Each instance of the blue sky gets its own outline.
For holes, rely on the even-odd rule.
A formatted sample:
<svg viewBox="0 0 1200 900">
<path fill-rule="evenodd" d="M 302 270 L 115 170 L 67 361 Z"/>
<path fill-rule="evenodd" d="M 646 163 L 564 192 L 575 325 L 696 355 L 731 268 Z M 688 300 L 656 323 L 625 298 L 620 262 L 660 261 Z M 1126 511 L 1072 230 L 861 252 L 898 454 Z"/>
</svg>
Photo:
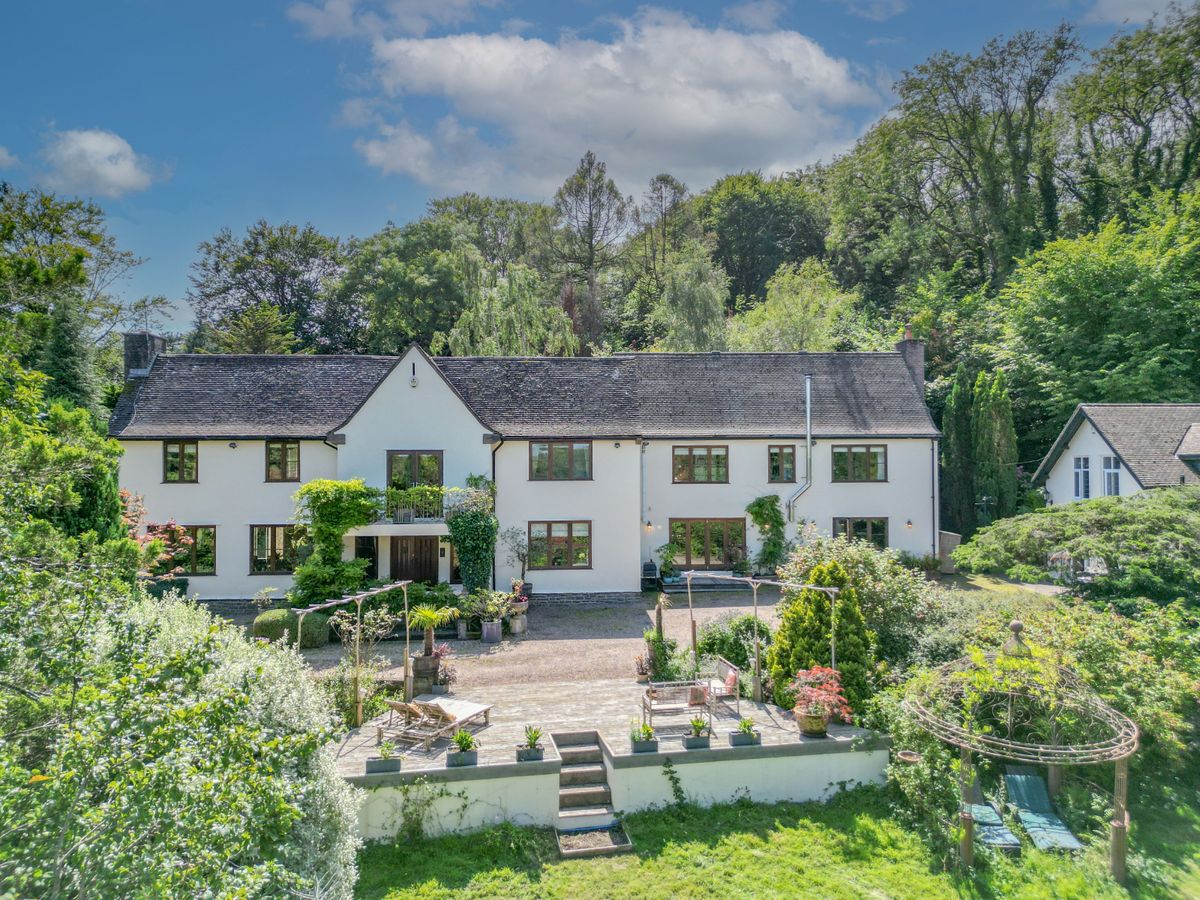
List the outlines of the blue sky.
<svg viewBox="0 0 1200 900">
<path fill-rule="evenodd" d="M 162 293 L 181 304 L 197 244 L 225 225 L 239 231 L 255 220 L 310 222 L 331 235 L 362 235 L 421 215 L 427 199 L 467 189 L 531 199 L 547 199 L 588 147 L 605 159 L 623 191 L 639 195 L 649 176 L 667 170 L 700 190 L 725 171 L 783 171 L 835 154 L 887 109 L 895 76 L 940 49 L 973 52 L 991 36 L 1073 20 L 1090 47 L 1166 6 L 1165 0 L 957 0 L 762 0 L 655 4 L 502 0 L 75 0 L 13 0 L 0 11 L 4 113 L 0 120 L 0 179 L 93 198 L 103 206 L 122 245 L 148 260 L 120 290 L 131 297 Z"/>
</svg>

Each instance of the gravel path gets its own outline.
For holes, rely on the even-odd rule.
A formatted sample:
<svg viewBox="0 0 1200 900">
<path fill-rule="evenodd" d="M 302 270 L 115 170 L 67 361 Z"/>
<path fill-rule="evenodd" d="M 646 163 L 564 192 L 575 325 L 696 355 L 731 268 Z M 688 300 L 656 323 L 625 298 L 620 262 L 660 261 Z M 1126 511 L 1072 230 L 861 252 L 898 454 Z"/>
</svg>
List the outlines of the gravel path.
<svg viewBox="0 0 1200 900">
<path fill-rule="evenodd" d="M 451 663 L 458 671 L 457 691 L 467 691 L 476 685 L 514 684 L 633 677 L 634 671 L 633 657 L 642 651 L 644 631 L 654 623 L 653 605 L 650 601 L 609 606 L 557 603 L 538 605 L 536 595 L 530 608 L 528 633 L 518 636 L 506 636 L 502 643 L 489 645 L 477 640 L 449 641 L 454 653 Z M 725 615 L 752 612 L 752 601 L 749 593 L 711 593 L 697 595 L 693 601 L 697 624 Z M 686 596 L 674 595 L 673 606 L 664 612 L 664 626 L 667 636 L 683 643 L 688 640 L 689 618 Z M 319 671 L 335 667 L 341 655 L 340 644 L 303 651 L 313 668 Z M 399 678 L 404 649 L 402 640 L 377 644 L 377 653 L 394 664 L 386 675 Z M 760 614 L 773 623 L 777 595 L 764 588 L 759 593 Z M 414 649 L 419 648 L 419 639 L 414 635 Z"/>
</svg>

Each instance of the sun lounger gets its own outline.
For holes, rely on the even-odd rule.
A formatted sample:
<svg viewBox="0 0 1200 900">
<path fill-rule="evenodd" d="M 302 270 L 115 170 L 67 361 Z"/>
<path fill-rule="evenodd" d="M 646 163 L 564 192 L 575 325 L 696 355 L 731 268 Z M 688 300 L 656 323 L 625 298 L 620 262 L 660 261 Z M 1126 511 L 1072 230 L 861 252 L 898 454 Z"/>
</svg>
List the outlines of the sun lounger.
<svg viewBox="0 0 1200 900">
<path fill-rule="evenodd" d="M 1044 779 L 1031 768 L 1023 766 L 1011 766 L 1006 770 L 1005 781 L 1010 802 L 1015 809 L 1019 820 L 1036 847 L 1042 850 L 1080 850 L 1083 845 L 1070 831 L 1055 812 L 1051 803 Z"/>
<path fill-rule="evenodd" d="M 410 740 L 417 743 L 422 743 L 425 750 L 429 750 L 435 741 L 481 720 L 485 726 L 490 723 L 491 706 L 460 699 L 434 695 L 421 695 L 410 702 L 386 701 L 390 711 L 387 725 L 380 729 L 381 738 L 391 729 L 394 716 L 399 712 L 405 720 L 387 736 L 397 740 Z"/>
<path fill-rule="evenodd" d="M 970 803 L 964 805 L 964 809 L 970 813 L 975 823 L 975 833 L 978 840 L 984 845 L 1011 855 L 1019 855 L 1021 847 L 1019 839 L 1007 826 L 994 806 L 986 803 Z"/>
</svg>

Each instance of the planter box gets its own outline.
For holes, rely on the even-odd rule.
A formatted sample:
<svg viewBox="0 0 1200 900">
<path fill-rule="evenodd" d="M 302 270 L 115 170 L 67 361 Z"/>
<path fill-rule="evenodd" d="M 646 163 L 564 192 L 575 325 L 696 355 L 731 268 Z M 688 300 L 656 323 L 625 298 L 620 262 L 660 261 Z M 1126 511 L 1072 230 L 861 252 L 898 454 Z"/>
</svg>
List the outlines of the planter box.
<svg viewBox="0 0 1200 900">
<path fill-rule="evenodd" d="M 631 740 L 633 753 L 642 753 L 657 752 L 659 742 L 656 738 L 649 740 Z"/>
<path fill-rule="evenodd" d="M 478 750 L 472 750 L 470 751 L 447 751 L 446 766 L 451 767 L 473 766 L 478 764 Z"/>
<path fill-rule="evenodd" d="M 497 643 L 501 641 L 502 637 L 502 621 L 497 621 L 493 622 L 482 622 L 482 640 L 486 643 Z"/>
<path fill-rule="evenodd" d="M 461 618 L 455 621 L 456 627 L 457 639 L 462 640 L 466 640 L 468 636 L 468 622 Z"/>
<path fill-rule="evenodd" d="M 513 615 L 508 617 L 508 623 L 510 634 L 522 634 L 527 632 L 527 617 L 524 613 Z"/>
<path fill-rule="evenodd" d="M 544 758 L 544 748 L 540 746 L 530 748 L 528 745 L 519 745 L 516 749 L 516 758 L 518 762 L 542 761 Z"/>
<path fill-rule="evenodd" d="M 430 688 L 430 692 L 435 695 L 444 695 L 449 694 L 450 686 L 446 684 L 442 684 L 434 683 Z"/>
<path fill-rule="evenodd" d="M 440 665 L 440 658 L 436 656 L 414 655 L 411 660 L 414 677 L 434 677 L 436 674 Z"/>
<path fill-rule="evenodd" d="M 691 735 L 686 735 L 683 739 L 684 748 L 688 750 L 709 749 L 711 741 L 711 736 L 706 734 L 701 736 Z"/>
<path fill-rule="evenodd" d="M 749 733 L 736 731 L 729 733 L 729 742 L 731 746 L 748 746 L 761 744 L 762 737 L 760 732 L 756 730 Z"/>
<path fill-rule="evenodd" d="M 396 773 L 401 771 L 402 758 L 398 757 L 393 757 L 386 759 L 377 757 L 369 758 L 365 761 L 365 774 L 372 774 Z"/>
</svg>

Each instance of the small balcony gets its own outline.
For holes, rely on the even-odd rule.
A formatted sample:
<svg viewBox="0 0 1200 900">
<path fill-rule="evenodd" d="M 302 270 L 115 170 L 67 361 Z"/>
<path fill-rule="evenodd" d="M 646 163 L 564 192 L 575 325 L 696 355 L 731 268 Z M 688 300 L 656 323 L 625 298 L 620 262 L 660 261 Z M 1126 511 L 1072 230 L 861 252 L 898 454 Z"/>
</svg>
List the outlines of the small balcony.
<svg viewBox="0 0 1200 900">
<path fill-rule="evenodd" d="M 447 513 L 457 502 L 461 502 L 466 489 L 432 485 L 419 485 L 403 489 L 391 488 L 387 490 L 385 514 L 382 521 L 392 524 L 420 524 L 441 523 L 445 521 Z"/>
</svg>

